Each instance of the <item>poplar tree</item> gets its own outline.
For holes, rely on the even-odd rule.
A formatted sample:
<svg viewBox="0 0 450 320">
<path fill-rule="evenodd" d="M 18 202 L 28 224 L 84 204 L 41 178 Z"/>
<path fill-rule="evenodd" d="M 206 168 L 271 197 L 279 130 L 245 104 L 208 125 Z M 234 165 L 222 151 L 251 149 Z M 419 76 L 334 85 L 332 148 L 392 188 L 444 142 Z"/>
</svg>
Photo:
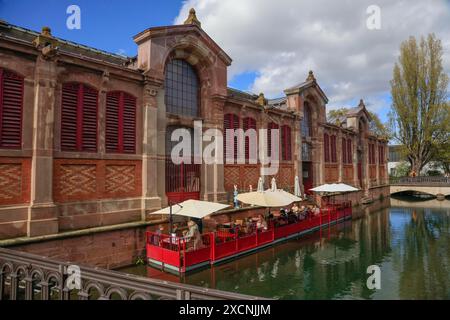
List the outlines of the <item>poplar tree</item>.
<svg viewBox="0 0 450 320">
<path fill-rule="evenodd" d="M 394 67 L 393 78 L 390 82 L 391 86 L 392 104 L 390 115 L 393 137 L 403 146 L 406 157 L 411 166 L 411 174 L 419 175 L 424 166 L 432 160 L 441 150 L 440 146 L 447 144 L 449 138 L 450 120 L 449 105 L 447 101 L 449 79 L 443 68 L 442 56 L 443 52 L 441 41 L 433 34 L 429 34 L 427 38 L 422 37 L 419 43 L 414 36 L 403 42 L 400 47 L 400 55 Z"/>
</svg>

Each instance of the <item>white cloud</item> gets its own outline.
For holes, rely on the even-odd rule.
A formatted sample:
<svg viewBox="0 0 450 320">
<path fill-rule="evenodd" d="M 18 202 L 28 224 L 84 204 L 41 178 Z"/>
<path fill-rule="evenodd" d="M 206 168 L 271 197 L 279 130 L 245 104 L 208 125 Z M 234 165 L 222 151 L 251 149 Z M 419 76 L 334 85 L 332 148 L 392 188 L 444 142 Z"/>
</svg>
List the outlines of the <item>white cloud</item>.
<svg viewBox="0 0 450 320">
<path fill-rule="evenodd" d="M 314 70 L 316 77 L 330 99 L 330 108 L 353 104 L 363 98 L 367 101 L 373 111 L 379 111 L 387 107 L 386 96 L 389 92 L 389 82 L 391 78 L 393 65 L 398 55 L 400 43 L 411 35 L 420 36 L 433 32 L 443 41 L 445 68 L 450 73 L 450 2 L 443 0 L 345 0 L 341 1 L 329 0 L 302 1 L 296 0 L 280 0 L 276 1 L 264 0 L 189 0 L 184 2 L 179 14 L 174 23 L 178 24 L 184 21 L 191 7 L 195 8 L 202 27 L 234 60 L 229 70 L 229 78 L 247 71 L 257 72 L 257 76 L 250 89 L 256 93 L 263 92 L 268 96 L 280 96 L 283 90 L 305 80 L 308 70 Z M 381 9 L 381 30 L 368 30 L 366 26 L 367 6 L 377 4 Z"/>
</svg>

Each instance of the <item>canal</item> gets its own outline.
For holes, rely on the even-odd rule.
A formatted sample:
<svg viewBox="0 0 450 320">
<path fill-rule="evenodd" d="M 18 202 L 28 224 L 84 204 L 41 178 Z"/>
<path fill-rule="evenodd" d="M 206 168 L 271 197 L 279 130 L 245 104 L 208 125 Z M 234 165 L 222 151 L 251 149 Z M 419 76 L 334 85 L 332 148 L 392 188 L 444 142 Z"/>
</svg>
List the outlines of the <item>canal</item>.
<svg viewBox="0 0 450 320">
<path fill-rule="evenodd" d="M 275 246 L 232 261 L 180 277 L 165 273 L 148 266 L 136 266 L 119 269 L 120 271 L 161 279 L 236 292 L 279 299 L 450 299 L 450 201 L 431 200 L 422 202 L 409 202 L 409 199 L 391 200 L 387 199 L 385 207 L 367 208 L 355 213 L 356 218 L 324 230 L 282 243 Z M 366 268 L 371 265 L 378 265 L 381 270 L 381 290 L 369 290 L 366 285 L 368 276 Z"/>
</svg>

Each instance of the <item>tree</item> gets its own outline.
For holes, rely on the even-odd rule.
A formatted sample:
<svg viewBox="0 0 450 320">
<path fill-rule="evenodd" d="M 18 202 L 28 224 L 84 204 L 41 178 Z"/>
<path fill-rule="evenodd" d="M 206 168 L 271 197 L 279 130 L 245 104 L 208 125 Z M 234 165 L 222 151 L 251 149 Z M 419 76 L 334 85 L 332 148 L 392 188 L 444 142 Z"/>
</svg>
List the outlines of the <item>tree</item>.
<svg viewBox="0 0 450 320">
<path fill-rule="evenodd" d="M 419 174 L 423 167 L 432 160 L 440 146 L 448 142 L 448 132 L 450 128 L 450 116 L 447 90 L 449 79 L 443 69 L 442 58 L 443 51 L 441 41 L 431 34 L 426 39 L 422 37 L 419 44 L 413 36 L 402 43 L 400 49 L 400 55 L 393 71 L 393 78 L 390 82 L 391 86 L 392 104 L 390 115 L 393 137 L 404 146 L 407 159 L 411 166 L 411 173 Z"/>
<path fill-rule="evenodd" d="M 442 171 L 445 175 L 450 176 L 450 140 L 447 140 L 447 142 L 437 146 L 435 151 L 434 152 L 433 163 L 431 167 L 434 169 Z"/>
<path fill-rule="evenodd" d="M 394 167 L 394 172 L 393 176 L 396 177 L 403 177 L 407 176 L 410 170 L 410 164 L 407 162 L 403 161 L 396 165 L 395 169 Z"/>
<path fill-rule="evenodd" d="M 369 130 L 375 134 L 379 136 L 389 138 L 390 134 L 389 135 L 389 130 L 387 125 L 383 124 L 378 115 L 370 111 L 368 111 L 372 119 L 369 125 Z M 348 108 L 343 107 L 341 108 L 328 111 L 327 119 L 329 122 L 337 125 L 341 125 L 341 121 L 345 118 L 349 110 Z"/>
</svg>

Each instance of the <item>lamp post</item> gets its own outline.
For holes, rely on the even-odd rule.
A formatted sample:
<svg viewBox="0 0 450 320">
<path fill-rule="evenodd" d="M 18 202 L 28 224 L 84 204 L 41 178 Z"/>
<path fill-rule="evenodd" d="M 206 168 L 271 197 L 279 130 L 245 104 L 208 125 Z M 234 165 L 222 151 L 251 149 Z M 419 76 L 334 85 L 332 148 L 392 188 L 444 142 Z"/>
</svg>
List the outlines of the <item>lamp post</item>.
<svg viewBox="0 0 450 320">
<path fill-rule="evenodd" d="M 172 234 L 173 224 L 173 213 L 172 209 L 173 205 L 177 205 L 181 208 L 183 208 L 183 206 L 179 203 L 172 203 L 169 199 L 169 232 L 170 236 Z"/>
</svg>

